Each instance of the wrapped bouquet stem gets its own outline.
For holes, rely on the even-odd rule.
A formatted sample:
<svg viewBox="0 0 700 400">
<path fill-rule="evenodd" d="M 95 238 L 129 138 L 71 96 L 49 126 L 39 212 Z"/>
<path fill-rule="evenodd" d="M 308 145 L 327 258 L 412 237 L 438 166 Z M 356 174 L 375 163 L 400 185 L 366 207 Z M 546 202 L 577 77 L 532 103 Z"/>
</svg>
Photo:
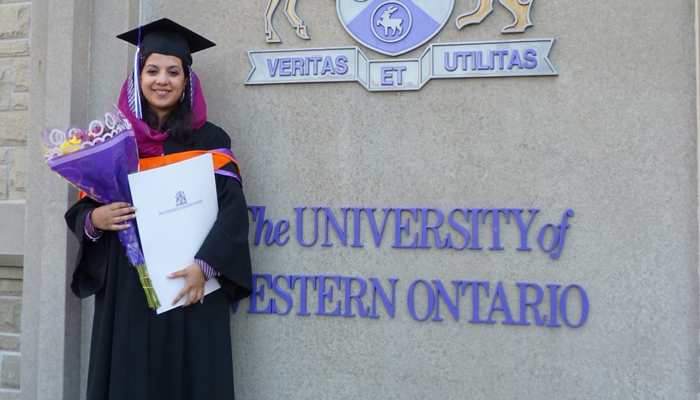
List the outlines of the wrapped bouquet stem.
<svg viewBox="0 0 700 400">
<path fill-rule="evenodd" d="M 132 203 L 128 182 L 128 174 L 138 172 L 139 162 L 136 140 L 130 123 L 117 108 L 113 107 L 111 111 L 105 114 L 104 121 L 92 121 L 87 131 L 72 127 L 66 132 L 56 129 L 42 133 L 45 164 L 65 180 L 79 189 L 88 196 L 103 204 L 118 202 Z M 118 231 L 119 240 L 125 249 L 128 260 L 136 268 L 150 308 L 155 309 L 161 305 L 150 280 L 134 223 L 127 229 Z"/>
</svg>

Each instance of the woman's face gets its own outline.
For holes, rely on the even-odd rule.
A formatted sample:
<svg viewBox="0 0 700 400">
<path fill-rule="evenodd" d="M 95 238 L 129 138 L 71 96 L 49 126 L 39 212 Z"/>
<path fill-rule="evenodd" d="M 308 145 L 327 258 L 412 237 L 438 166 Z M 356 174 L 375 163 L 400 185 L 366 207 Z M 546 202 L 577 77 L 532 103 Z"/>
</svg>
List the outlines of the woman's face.
<svg viewBox="0 0 700 400">
<path fill-rule="evenodd" d="M 146 100 L 150 106 L 155 112 L 159 119 L 166 117 L 179 101 L 187 85 L 187 79 L 185 76 L 182 60 L 178 57 L 153 53 L 147 59 L 141 74 L 141 89 Z"/>
</svg>

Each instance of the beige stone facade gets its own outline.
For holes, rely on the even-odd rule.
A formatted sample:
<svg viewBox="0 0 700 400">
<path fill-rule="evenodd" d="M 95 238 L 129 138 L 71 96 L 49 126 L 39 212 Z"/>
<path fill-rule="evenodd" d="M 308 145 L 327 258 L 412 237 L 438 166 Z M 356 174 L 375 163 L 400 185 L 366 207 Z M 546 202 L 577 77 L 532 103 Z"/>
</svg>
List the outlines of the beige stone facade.
<svg viewBox="0 0 700 400">
<path fill-rule="evenodd" d="M 0 219 L 2 223 L 2 233 L 0 233 L 0 400 L 20 399 L 20 370 L 21 360 L 20 351 L 23 241 L 24 207 L 26 188 L 27 130 L 29 102 L 30 60 L 29 30 L 30 24 L 31 3 L 24 1 L 0 0 Z"/>
<path fill-rule="evenodd" d="M 256 224 L 250 224 L 254 273 L 288 276 L 325 276 L 397 278 L 396 317 L 366 318 L 319 315 L 325 290 L 308 286 L 308 316 L 300 314 L 301 292 L 289 290 L 294 305 L 287 315 L 251 313 L 246 299 L 232 321 L 237 399 L 520 398 L 524 399 L 633 398 L 697 399 L 700 392 L 698 242 L 698 42 L 699 0 L 662 3 L 644 0 L 613 2 L 535 1 L 531 27 L 522 39 L 555 38 L 551 58 L 560 76 L 459 80 L 436 79 L 417 92 L 370 93 L 355 83 L 244 86 L 251 67 L 247 51 L 359 46 L 338 22 L 335 2 L 299 1 L 299 13 L 307 24 L 310 41 L 298 38 L 280 8 L 275 16 L 283 44 L 266 44 L 262 17 L 267 3 L 212 0 L 194 6 L 188 1 L 121 0 L 0 0 L 0 400 L 85 399 L 93 299 L 79 300 L 68 289 L 78 244 L 66 231 L 63 214 L 76 194 L 43 165 L 38 134 L 44 127 L 65 127 L 95 119 L 113 103 L 132 62 L 133 48 L 114 39 L 115 34 L 167 15 L 220 45 L 195 57 L 212 120 L 230 134 L 242 166 L 247 204 L 267 207 L 266 219 L 294 218 L 295 207 L 328 206 L 337 213 L 340 207 L 432 207 L 445 211 L 457 207 L 517 207 L 542 209 L 528 238 L 534 251 L 519 251 L 518 223 L 501 221 L 502 251 L 490 251 L 492 223 L 479 217 L 483 250 L 392 248 L 400 220 L 387 222 L 385 240 L 375 247 L 367 219 L 362 215 L 364 248 L 341 246 L 331 230 L 332 247 L 295 244 L 295 225 L 286 246 L 252 245 Z M 544 288 L 575 283 L 589 291 L 590 315 L 582 327 L 505 324 L 499 307 L 507 293 L 514 319 L 535 312 L 518 294 L 516 283 L 535 282 Z M 475 315 L 497 312 L 495 324 L 473 323 L 473 291 L 460 291 L 457 317 L 437 297 L 444 319 L 419 321 L 407 309 L 410 282 L 442 282 L 452 298 L 454 279 L 491 282 Z M 521 38 L 499 33 L 511 17 L 498 1 L 482 24 L 456 29 L 453 19 L 478 2 L 455 1 L 451 22 L 430 42 L 446 44 Z M 539 227 L 560 221 L 563 210 L 574 209 L 563 258 L 553 260 L 537 248 Z M 285 304 L 261 277 L 258 307 Z M 326 310 L 345 299 L 339 284 L 326 300 Z M 427 309 L 431 298 L 422 293 L 414 300 L 419 314 Z M 542 298 L 541 307 L 562 305 L 549 292 Z M 419 222 L 410 217 L 410 236 L 420 233 Z M 420 56 L 425 47 L 396 60 Z M 367 51 L 369 58 L 395 60 Z M 440 234 L 449 232 L 446 215 Z M 572 289 L 570 306 L 580 299 Z M 370 289 L 362 300 L 372 305 Z"/>
<path fill-rule="evenodd" d="M 29 24 L 30 2 L 15 2 L 3 0 L 0 3 L 0 201 L 7 200 L 21 200 L 25 199 L 26 182 L 25 175 L 27 132 L 27 120 L 29 97 Z"/>
</svg>

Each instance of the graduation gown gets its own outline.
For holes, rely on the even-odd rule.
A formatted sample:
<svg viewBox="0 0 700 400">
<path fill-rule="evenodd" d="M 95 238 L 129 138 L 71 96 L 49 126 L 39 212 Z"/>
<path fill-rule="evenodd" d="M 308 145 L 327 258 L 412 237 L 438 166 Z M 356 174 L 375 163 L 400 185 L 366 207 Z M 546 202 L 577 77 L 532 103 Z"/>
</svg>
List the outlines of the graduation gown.
<svg viewBox="0 0 700 400">
<path fill-rule="evenodd" d="M 248 297 L 252 288 L 251 264 L 248 243 L 248 219 L 246 202 L 239 182 L 233 178 L 216 174 L 216 181 L 219 209 L 216 222 L 196 256 L 206 262 L 219 272 L 222 289 L 206 296 L 202 304 L 196 303 L 185 308 L 179 307 L 160 315 L 149 308 L 136 269 L 130 265 L 116 232 L 106 231 L 95 243 L 84 237 L 84 224 L 87 212 L 101 205 L 88 197 L 80 200 L 67 211 L 65 218 L 69 228 L 74 232 L 80 244 L 71 289 L 80 299 L 95 295 L 95 306 L 90 353 L 87 395 L 87 400 L 187 400 L 234 399 L 230 324 L 230 301 Z M 230 137 L 220 128 L 208 122 L 192 134 L 195 143 L 187 146 L 168 138 L 163 147 L 165 154 L 194 150 L 230 149 Z M 237 173 L 236 166 L 230 163 L 221 168 Z M 174 299 L 159 299 L 166 303 Z"/>
</svg>

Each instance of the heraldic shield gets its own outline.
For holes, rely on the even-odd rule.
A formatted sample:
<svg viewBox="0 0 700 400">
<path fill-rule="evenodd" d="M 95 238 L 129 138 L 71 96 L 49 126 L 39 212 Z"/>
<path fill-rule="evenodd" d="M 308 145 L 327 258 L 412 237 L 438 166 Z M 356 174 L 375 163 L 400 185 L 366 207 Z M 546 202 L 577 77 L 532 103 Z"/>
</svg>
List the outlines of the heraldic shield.
<svg viewBox="0 0 700 400">
<path fill-rule="evenodd" d="M 453 0 L 337 0 L 337 10 L 340 21 L 351 36 L 365 46 L 380 53 L 392 56 L 396 56 L 410 51 L 424 44 L 439 32 L 450 18 L 454 4 Z"/>
</svg>

